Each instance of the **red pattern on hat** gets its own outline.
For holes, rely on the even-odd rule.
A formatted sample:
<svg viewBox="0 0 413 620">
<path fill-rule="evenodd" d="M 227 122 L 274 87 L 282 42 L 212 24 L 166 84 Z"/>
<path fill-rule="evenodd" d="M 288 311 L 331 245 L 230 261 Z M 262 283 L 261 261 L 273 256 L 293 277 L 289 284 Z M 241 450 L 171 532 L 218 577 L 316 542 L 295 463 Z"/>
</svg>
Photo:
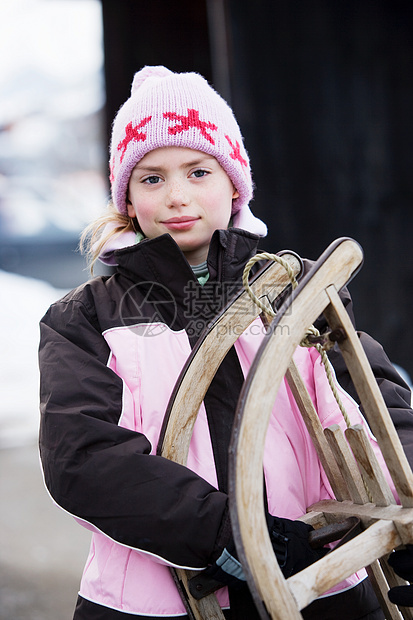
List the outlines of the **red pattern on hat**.
<svg viewBox="0 0 413 620">
<path fill-rule="evenodd" d="M 181 123 L 169 128 L 168 129 L 169 134 L 174 135 L 187 131 L 191 128 L 195 128 L 199 129 L 202 136 L 208 140 L 211 144 L 215 144 L 213 137 L 205 130 L 207 129 L 215 131 L 219 128 L 211 122 L 205 121 L 201 121 L 199 117 L 199 111 L 188 108 L 188 116 L 179 115 L 174 112 L 164 112 L 163 117 L 173 121 L 177 121 Z"/>
<path fill-rule="evenodd" d="M 224 135 L 233 150 L 230 154 L 230 157 L 235 160 L 238 160 L 243 166 L 248 167 L 248 163 L 242 156 L 240 150 L 240 145 L 238 141 L 237 140 L 235 145 L 234 145 L 228 135 Z"/>
<path fill-rule="evenodd" d="M 120 161 L 122 162 L 124 156 L 127 149 L 128 145 L 131 140 L 146 141 L 147 134 L 138 130 L 143 127 L 150 121 L 152 117 L 150 116 L 141 120 L 139 124 L 133 127 L 132 122 L 133 121 L 129 122 L 125 129 L 125 138 L 117 145 L 117 150 L 122 151 Z"/>
</svg>

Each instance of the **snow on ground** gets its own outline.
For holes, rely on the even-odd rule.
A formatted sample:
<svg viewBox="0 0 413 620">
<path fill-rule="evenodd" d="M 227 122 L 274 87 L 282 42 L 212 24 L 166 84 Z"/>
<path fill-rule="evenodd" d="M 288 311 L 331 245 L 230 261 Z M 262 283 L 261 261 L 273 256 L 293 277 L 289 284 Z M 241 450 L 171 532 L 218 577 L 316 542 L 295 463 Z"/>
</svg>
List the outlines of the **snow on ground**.
<svg viewBox="0 0 413 620">
<path fill-rule="evenodd" d="M 37 356 L 39 337 L 39 321 L 51 303 L 64 295 L 68 291 L 56 289 L 45 282 L 5 272 L 0 270 L 0 318 L 2 327 L 0 371 L 0 448 L 20 446 L 37 441 L 39 417 L 39 378 Z"/>
</svg>

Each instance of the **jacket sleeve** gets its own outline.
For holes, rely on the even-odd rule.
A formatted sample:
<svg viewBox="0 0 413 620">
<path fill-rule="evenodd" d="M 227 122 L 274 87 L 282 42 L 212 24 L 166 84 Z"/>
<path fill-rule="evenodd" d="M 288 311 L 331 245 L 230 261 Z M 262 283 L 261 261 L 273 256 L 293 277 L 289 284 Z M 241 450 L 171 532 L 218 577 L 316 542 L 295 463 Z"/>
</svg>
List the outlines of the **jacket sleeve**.
<svg viewBox="0 0 413 620">
<path fill-rule="evenodd" d="M 97 529 L 121 544 L 158 556 L 161 561 L 177 566 L 202 568 L 219 553 L 222 524 L 227 522 L 227 497 L 189 469 L 150 453 L 152 445 L 144 435 L 118 426 L 122 410 L 122 381 L 107 365 L 110 352 L 99 328 L 93 306 L 75 297 L 68 297 L 52 306 L 41 322 L 41 337 L 39 353 L 41 380 L 40 390 L 41 400 L 40 451 L 46 485 L 52 497 L 65 511 L 86 522 L 85 526 Z"/>
</svg>

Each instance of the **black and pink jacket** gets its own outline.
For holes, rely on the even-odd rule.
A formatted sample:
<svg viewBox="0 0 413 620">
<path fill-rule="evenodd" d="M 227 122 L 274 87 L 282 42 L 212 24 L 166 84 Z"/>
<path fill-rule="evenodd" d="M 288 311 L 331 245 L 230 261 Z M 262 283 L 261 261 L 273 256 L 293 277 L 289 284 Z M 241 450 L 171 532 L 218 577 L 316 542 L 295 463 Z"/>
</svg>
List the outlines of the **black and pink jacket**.
<svg viewBox="0 0 413 620">
<path fill-rule="evenodd" d="M 196 422 L 186 468 L 155 455 L 165 410 L 175 382 L 203 327 L 240 287 L 244 264 L 257 250 L 257 237 L 243 230 L 233 229 L 214 233 L 208 259 L 210 280 L 201 288 L 184 256 L 168 234 L 116 252 L 117 269 L 113 277 L 96 277 L 51 306 L 41 323 L 40 365 L 41 369 L 41 414 L 40 449 L 46 486 L 55 502 L 93 532 L 92 543 L 80 589 L 79 618 L 147 618 L 185 617 L 185 611 L 167 566 L 202 569 L 215 559 L 227 541 L 227 449 L 239 391 L 263 336 L 259 320 L 243 333 L 222 364 L 209 389 Z M 334 496 L 287 386 L 283 385 L 276 401 L 266 445 L 264 464 L 269 510 L 273 514 L 294 519 L 302 515 L 311 503 Z M 413 417 L 408 390 L 377 343 L 363 333 L 361 337 L 411 463 L 413 451 Z M 316 350 L 298 349 L 296 359 L 324 426 L 343 422 L 331 393 Z M 337 373 L 346 407 L 354 422 L 365 423 L 354 399 L 355 395 L 339 353 L 333 352 L 331 358 Z M 351 591 L 365 576 L 363 571 L 336 587 L 336 591 Z M 226 588 L 217 593 L 223 608 L 230 606 Z M 344 291 L 343 298 L 350 309 L 350 297 Z M 374 449 L 379 453 L 374 438 L 370 435 Z"/>
</svg>

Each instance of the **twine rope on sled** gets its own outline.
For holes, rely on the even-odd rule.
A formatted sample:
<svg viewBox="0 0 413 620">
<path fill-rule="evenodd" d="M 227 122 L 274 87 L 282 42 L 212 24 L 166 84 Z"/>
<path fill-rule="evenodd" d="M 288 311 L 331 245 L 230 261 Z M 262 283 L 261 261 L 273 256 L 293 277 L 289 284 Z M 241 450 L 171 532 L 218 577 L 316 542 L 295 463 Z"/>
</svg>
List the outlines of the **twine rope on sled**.
<svg viewBox="0 0 413 620">
<path fill-rule="evenodd" d="M 341 399 L 336 385 L 327 352 L 334 344 L 329 338 L 327 333 L 322 335 L 317 328 L 312 325 L 308 327 L 304 336 L 300 343 L 300 346 L 309 348 L 313 347 L 319 352 L 325 370 L 329 385 L 348 429 L 351 427 L 351 422 L 347 412 Z M 242 280 L 244 288 L 254 303 L 262 310 L 264 314 L 273 318 L 276 316 L 276 312 L 272 308 L 269 303 L 265 304 L 256 296 L 249 285 L 248 279 L 252 267 L 256 262 L 264 260 L 271 260 L 276 262 L 283 266 L 287 272 L 293 291 L 298 285 L 294 272 L 288 262 L 280 256 L 271 253 L 263 252 L 255 255 L 246 263 L 243 274 Z M 364 486 L 370 501 L 372 501 L 371 493 L 363 476 L 362 477 Z"/>
<path fill-rule="evenodd" d="M 329 360 L 328 361 L 327 350 L 334 344 L 328 339 L 328 335 L 322 337 L 318 329 L 311 325 L 306 331 L 304 338 L 300 341 L 300 346 L 309 348 L 314 347 L 320 354 L 326 373 L 329 384 L 340 410 L 346 423 L 347 427 L 351 427 L 351 422 L 343 404 L 334 381 Z M 249 285 L 248 279 L 251 268 L 257 262 L 261 260 L 271 260 L 277 262 L 286 270 L 294 291 L 298 284 L 293 270 L 287 261 L 278 255 L 265 252 L 262 252 L 252 257 L 245 266 L 242 279 L 243 285 L 250 297 L 259 308 L 266 314 L 274 318 L 277 314 L 269 304 L 265 305 L 254 293 Z"/>
</svg>

